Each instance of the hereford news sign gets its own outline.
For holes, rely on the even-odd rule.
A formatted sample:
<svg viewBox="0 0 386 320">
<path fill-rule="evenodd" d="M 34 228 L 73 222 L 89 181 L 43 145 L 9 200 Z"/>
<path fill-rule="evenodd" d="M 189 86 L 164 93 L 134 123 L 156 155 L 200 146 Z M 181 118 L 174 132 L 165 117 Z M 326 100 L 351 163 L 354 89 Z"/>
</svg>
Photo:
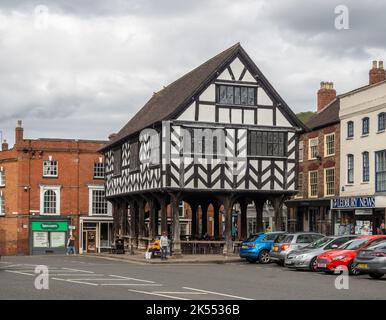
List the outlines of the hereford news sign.
<svg viewBox="0 0 386 320">
<path fill-rule="evenodd" d="M 366 208 L 375 208 L 376 204 L 375 197 L 367 196 L 369 197 L 348 197 L 332 199 L 331 202 L 331 209 L 345 209 Z"/>
</svg>

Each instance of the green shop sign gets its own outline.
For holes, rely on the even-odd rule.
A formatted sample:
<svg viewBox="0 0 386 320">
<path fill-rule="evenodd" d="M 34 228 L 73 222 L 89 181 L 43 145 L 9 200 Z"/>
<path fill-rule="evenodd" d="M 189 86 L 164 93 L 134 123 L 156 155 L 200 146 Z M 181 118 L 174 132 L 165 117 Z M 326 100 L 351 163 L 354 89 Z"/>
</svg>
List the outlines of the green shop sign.
<svg viewBox="0 0 386 320">
<path fill-rule="evenodd" d="M 68 229 L 68 222 L 66 221 L 33 221 L 31 224 L 32 231 L 67 231 Z"/>
</svg>

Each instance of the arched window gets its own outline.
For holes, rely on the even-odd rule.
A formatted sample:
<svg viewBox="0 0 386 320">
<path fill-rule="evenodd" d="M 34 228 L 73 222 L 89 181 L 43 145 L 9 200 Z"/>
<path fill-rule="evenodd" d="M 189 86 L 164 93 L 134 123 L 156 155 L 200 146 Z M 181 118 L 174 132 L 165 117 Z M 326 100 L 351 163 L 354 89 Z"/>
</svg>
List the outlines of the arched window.
<svg viewBox="0 0 386 320">
<path fill-rule="evenodd" d="M 369 134 L 369 119 L 370 118 L 366 117 L 362 119 L 362 135 L 366 135 Z"/>
<path fill-rule="evenodd" d="M 354 136 L 354 125 L 353 121 L 348 121 L 347 124 L 347 137 L 349 138 Z"/>
<path fill-rule="evenodd" d="M 43 213 L 48 214 L 56 214 L 57 212 L 57 196 L 55 191 L 53 190 L 46 190 L 45 192 L 44 190 L 43 201 Z"/>
<path fill-rule="evenodd" d="M 382 131 L 385 130 L 386 126 L 386 113 L 384 112 L 378 114 L 378 131 Z"/>
<path fill-rule="evenodd" d="M 363 182 L 368 182 L 369 180 L 369 153 L 366 151 L 362 153 L 362 178 Z"/>
</svg>

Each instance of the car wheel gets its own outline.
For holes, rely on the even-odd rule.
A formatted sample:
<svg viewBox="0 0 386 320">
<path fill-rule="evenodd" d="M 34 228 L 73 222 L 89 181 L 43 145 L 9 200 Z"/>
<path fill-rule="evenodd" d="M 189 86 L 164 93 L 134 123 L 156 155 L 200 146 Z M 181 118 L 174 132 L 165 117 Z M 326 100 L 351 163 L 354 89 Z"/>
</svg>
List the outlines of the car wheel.
<svg viewBox="0 0 386 320">
<path fill-rule="evenodd" d="M 351 261 L 348 266 L 348 270 L 350 275 L 357 275 L 361 272 L 356 268 L 356 265 L 352 262 L 354 261 Z"/>
<path fill-rule="evenodd" d="M 311 260 L 310 265 L 310 270 L 313 272 L 317 272 L 318 268 L 317 267 L 317 257 L 315 257 Z"/>
<path fill-rule="evenodd" d="M 267 250 L 262 250 L 259 255 L 259 258 L 258 259 L 261 264 L 266 264 L 270 262 L 270 260 L 269 251 Z"/>
<path fill-rule="evenodd" d="M 250 263 L 256 263 L 257 261 L 257 259 L 249 258 L 245 259 Z"/>
<path fill-rule="evenodd" d="M 369 273 L 370 277 L 374 279 L 381 279 L 383 276 L 383 274 L 379 273 Z"/>
</svg>

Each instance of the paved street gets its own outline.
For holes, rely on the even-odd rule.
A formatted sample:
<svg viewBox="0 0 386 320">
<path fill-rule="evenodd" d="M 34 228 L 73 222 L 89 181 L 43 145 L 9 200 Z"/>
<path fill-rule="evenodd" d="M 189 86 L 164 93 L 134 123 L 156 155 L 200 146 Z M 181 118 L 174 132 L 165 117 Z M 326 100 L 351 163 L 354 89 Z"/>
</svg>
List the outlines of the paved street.
<svg viewBox="0 0 386 320">
<path fill-rule="evenodd" d="M 378 280 L 369 279 L 366 275 L 355 277 L 350 277 L 349 290 L 336 290 L 334 284 L 336 276 L 300 271 L 293 271 L 273 264 L 263 265 L 245 263 L 215 264 L 174 264 L 156 265 L 107 260 L 96 257 L 74 256 L 22 256 L 18 257 L 3 257 L 0 262 L 0 299 L 141 299 L 174 299 L 178 300 L 193 299 L 201 300 L 226 299 L 240 299 L 244 300 L 255 299 L 386 299 L 386 279 Z M 34 284 L 36 276 L 34 272 L 36 265 L 48 265 L 50 275 L 48 290 L 36 290 Z"/>
</svg>

